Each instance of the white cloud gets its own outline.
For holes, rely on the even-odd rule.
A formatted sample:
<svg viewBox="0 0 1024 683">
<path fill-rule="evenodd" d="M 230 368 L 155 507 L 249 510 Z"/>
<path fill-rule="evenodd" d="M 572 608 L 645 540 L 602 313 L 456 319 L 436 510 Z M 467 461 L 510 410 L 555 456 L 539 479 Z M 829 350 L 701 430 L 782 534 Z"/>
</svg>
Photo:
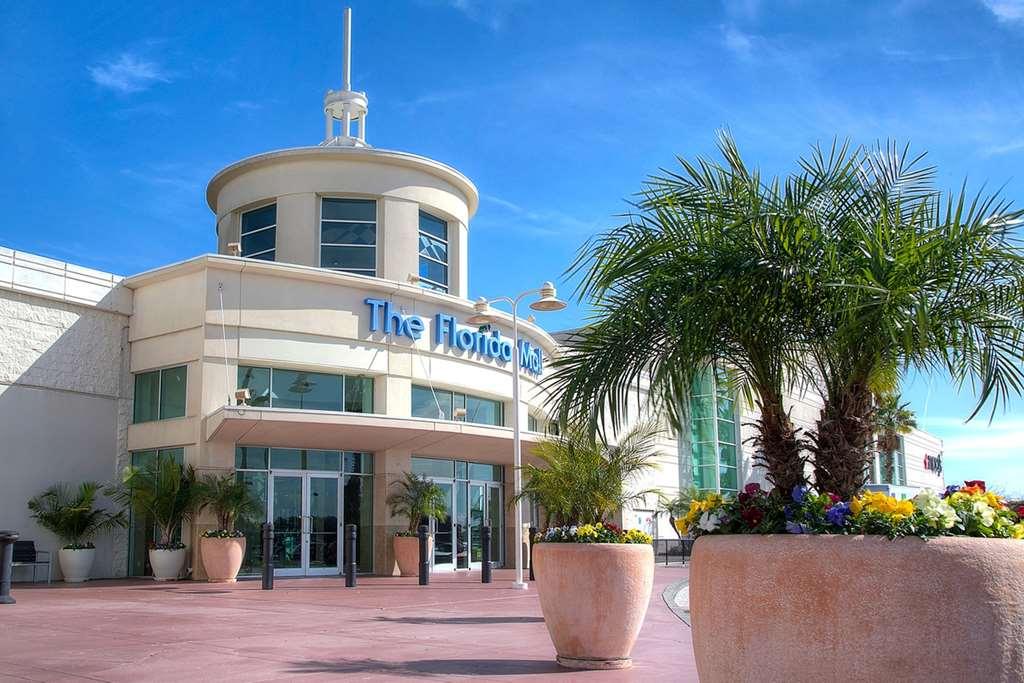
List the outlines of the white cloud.
<svg viewBox="0 0 1024 683">
<path fill-rule="evenodd" d="M 513 6 L 519 4 L 520 0 L 448 0 L 448 5 L 460 12 L 473 21 L 484 25 L 496 32 L 502 29 Z"/>
<path fill-rule="evenodd" d="M 598 227 L 597 221 L 586 221 L 564 212 L 556 210 L 531 210 L 513 202 L 496 196 L 481 195 L 483 206 L 475 221 L 477 225 L 493 224 L 505 229 L 513 229 L 540 236 L 572 236 L 591 235 Z"/>
<path fill-rule="evenodd" d="M 728 26 L 724 28 L 723 40 L 727 49 L 737 55 L 745 58 L 750 56 L 753 49 L 754 40 L 752 36 L 740 30 L 733 26 Z"/>
<path fill-rule="evenodd" d="M 1008 23 L 1019 22 L 1024 23 L 1024 0 L 982 0 L 983 4 L 1002 22 Z"/>
<path fill-rule="evenodd" d="M 1024 140 L 1014 140 L 1003 144 L 993 145 L 988 147 L 983 150 L 983 156 L 988 157 L 997 156 L 1011 153 L 1024 151 Z"/>
<path fill-rule="evenodd" d="M 129 94 L 145 90 L 155 83 L 171 81 L 170 75 L 159 65 L 154 62 L 147 61 L 129 52 L 124 52 L 116 60 L 104 62 L 88 67 L 91 79 L 99 86 L 110 89 L 122 94 Z"/>
</svg>

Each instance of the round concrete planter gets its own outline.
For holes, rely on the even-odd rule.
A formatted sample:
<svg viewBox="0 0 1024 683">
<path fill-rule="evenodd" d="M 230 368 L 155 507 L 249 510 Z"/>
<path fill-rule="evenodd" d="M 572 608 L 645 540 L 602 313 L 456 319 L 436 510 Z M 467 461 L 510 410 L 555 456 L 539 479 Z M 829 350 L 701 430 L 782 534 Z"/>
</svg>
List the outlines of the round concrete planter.
<svg viewBox="0 0 1024 683">
<path fill-rule="evenodd" d="M 653 547 L 645 544 L 605 544 L 539 543 L 532 550 L 537 589 L 544 619 L 556 650 L 558 663 L 568 668 L 585 669 L 622 669 L 632 666 L 630 654 L 644 620 L 652 591 L 654 566 Z"/>
<path fill-rule="evenodd" d="M 398 565 L 401 576 L 419 576 L 419 537 L 399 536 L 393 536 L 393 547 L 395 559 Z M 433 547 L 433 536 L 428 536 L 427 541 L 428 559 L 432 553 Z"/>
<path fill-rule="evenodd" d="M 67 549 L 63 548 L 58 551 L 58 558 L 64 581 L 70 583 L 77 583 L 87 581 L 90 577 L 91 568 L 93 564 L 95 555 L 95 549 Z"/>
<path fill-rule="evenodd" d="M 235 583 L 243 560 L 246 547 L 246 537 L 221 538 L 215 537 L 201 537 L 200 542 L 200 549 L 203 566 L 209 582 Z"/>
<path fill-rule="evenodd" d="M 176 550 L 167 550 L 149 549 L 149 556 L 150 563 L 153 570 L 153 576 L 156 581 L 170 581 L 177 580 L 181 573 L 185 563 L 187 549 L 183 548 Z"/>
<path fill-rule="evenodd" d="M 946 537 L 928 540 L 856 536 L 702 536 L 693 546 L 689 598 L 697 669 L 702 683 L 758 681 L 1024 681 L 1024 542 L 1005 539 Z"/>
</svg>

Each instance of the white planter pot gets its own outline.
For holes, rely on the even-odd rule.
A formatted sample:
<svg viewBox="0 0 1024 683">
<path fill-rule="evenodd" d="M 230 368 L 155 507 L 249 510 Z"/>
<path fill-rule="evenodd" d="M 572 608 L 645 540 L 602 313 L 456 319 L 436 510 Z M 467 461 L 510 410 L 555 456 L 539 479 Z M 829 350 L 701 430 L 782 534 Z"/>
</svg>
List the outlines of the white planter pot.
<svg viewBox="0 0 1024 683">
<path fill-rule="evenodd" d="M 186 557 L 186 548 L 175 550 L 169 550 L 149 549 L 149 558 L 153 571 L 153 576 L 156 581 L 172 581 L 178 579 L 184 566 Z"/>
<path fill-rule="evenodd" d="M 95 555 L 95 549 L 59 549 L 58 554 L 58 559 L 65 582 L 76 583 L 87 581 L 90 577 L 91 568 L 93 564 Z"/>
</svg>

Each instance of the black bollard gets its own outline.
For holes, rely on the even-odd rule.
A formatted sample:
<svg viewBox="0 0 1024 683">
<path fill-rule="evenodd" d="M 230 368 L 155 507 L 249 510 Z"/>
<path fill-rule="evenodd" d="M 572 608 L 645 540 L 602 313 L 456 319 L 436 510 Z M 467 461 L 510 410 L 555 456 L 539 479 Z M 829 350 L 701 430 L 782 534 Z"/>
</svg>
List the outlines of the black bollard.
<svg viewBox="0 0 1024 683">
<path fill-rule="evenodd" d="M 345 548 L 346 560 L 345 585 L 350 588 L 356 587 L 356 581 L 357 563 L 356 559 L 357 541 L 357 528 L 355 524 L 349 524 L 345 526 Z"/>
<path fill-rule="evenodd" d="M 483 526 L 481 531 L 482 553 L 481 583 L 492 583 L 491 539 L 491 530 L 490 526 Z"/>
<path fill-rule="evenodd" d="M 19 537 L 19 533 L 12 530 L 0 530 L 0 604 L 15 604 L 16 600 L 10 595 L 12 573 L 13 551 L 13 544 Z"/>
<path fill-rule="evenodd" d="M 529 550 L 528 554 L 529 562 L 529 581 L 535 581 L 533 554 L 534 541 L 538 532 L 537 527 L 531 527 L 529 529 L 529 535 L 528 546 Z"/>
<path fill-rule="evenodd" d="M 272 523 L 264 523 L 261 528 L 262 533 L 263 557 L 262 590 L 273 590 L 273 585 L 274 574 L 273 557 L 274 532 Z"/>
<path fill-rule="evenodd" d="M 428 545 L 428 525 L 419 525 L 418 529 L 419 549 L 419 556 L 420 560 L 419 567 L 419 585 L 429 585 L 429 568 Z"/>
</svg>

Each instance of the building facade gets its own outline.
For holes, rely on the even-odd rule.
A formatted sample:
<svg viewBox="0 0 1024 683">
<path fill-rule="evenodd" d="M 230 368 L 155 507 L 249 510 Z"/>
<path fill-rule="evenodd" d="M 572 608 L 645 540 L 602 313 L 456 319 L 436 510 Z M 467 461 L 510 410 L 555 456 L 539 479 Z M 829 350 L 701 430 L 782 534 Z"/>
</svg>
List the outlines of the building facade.
<svg viewBox="0 0 1024 683">
<path fill-rule="evenodd" d="M 492 526 L 492 556 L 500 565 L 513 565 L 512 381 L 517 371 L 522 383 L 519 423 L 526 455 L 551 427 L 542 384 L 548 359 L 558 353 L 558 342 L 537 323 L 520 320 L 517 343 L 507 315 L 483 329 L 465 322 L 473 312 L 468 271 L 470 224 L 479 202 L 475 185 L 457 170 L 422 156 L 370 147 L 366 141 L 367 97 L 350 87 L 347 62 L 344 88 L 325 97 L 325 137 L 320 145 L 260 154 L 232 164 L 214 176 L 207 189 L 219 251 L 124 278 L 10 250 L 0 250 L 0 435 L 5 443 L 0 488 L 0 527 L 17 529 L 47 550 L 57 543 L 30 520 L 26 499 L 57 481 L 115 480 L 123 467 L 163 456 L 192 465 L 201 473 L 236 472 L 267 512 L 246 524 L 248 548 L 243 574 L 259 573 L 262 561 L 257 522 L 275 523 L 275 568 L 282 575 L 339 574 L 342 524 L 356 524 L 359 570 L 385 575 L 395 571 L 390 538 L 408 522 L 392 516 L 385 502 L 394 483 L 410 472 L 430 477 L 444 491 L 450 515 L 435 523 L 434 571 L 473 569 L 482 561 L 481 529 Z M 690 427 L 679 439 L 667 430 L 659 440 L 656 467 L 637 487 L 658 489 L 668 497 L 691 484 L 705 490 L 735 491 L 748 481 L 763 481 L 746 444 L 754 417 L 710 374 L 693 388 Z M 100 540 L 95 576 L 145 575 L 151 528 L 144 519 L 133 519 L 129 530 Z M 942 477 L 916 464 L 941 455 L 941 442 L 917 431 L 907 437 L 897 485 L 941 488 Z M 621 515 L 621 523 L 667 538 L 675 535 L 652 495 Z M 798 425 L 812 425 L 821 400 L 796 394 L 790 401 Z M 184 527 L 182 540 L 193 550 L 214 519 L 205 514 Z M 193 551 L 192 576 L 203 579 L 202 563 Z M 520 345 L 521 368 L 512 368 L 513 343 Z"/>
</svg>

